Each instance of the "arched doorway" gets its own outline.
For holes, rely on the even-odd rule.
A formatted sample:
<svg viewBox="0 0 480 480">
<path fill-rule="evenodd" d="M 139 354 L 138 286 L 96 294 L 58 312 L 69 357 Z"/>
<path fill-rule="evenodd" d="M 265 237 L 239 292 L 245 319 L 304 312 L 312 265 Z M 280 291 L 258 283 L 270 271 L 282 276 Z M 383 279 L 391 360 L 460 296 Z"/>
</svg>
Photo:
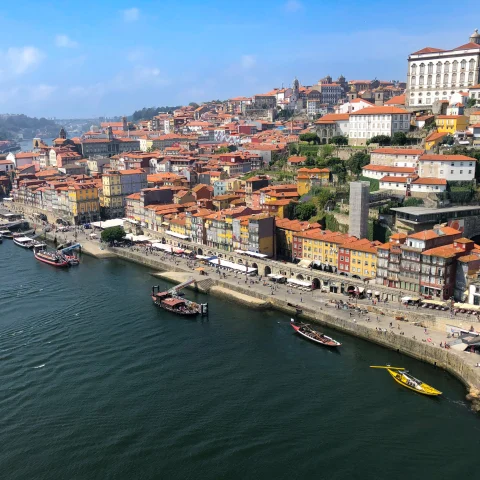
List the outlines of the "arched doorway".
<svg viewBox="0 0 480 480">
<path fill-rule="evenodd" d="M 208 251 L 207 254 L 209 255 L 213 255 L 213 252 L 212 251 Z"/>
<path fill-rule="evenodd" d="M 242 259 L 238 259 L 238 264 L 243 264 L 243 260 Z"/>
<path fill-rule="evenodd" d="M 264 271 L 264 275 L 265 277 L 271 274 L 271 268 L 269 266 L 265 266 Z"/>
<path fill-rule="evenodd" d="M 197 249 L 197 254 L 199 255 L 203 255 L 203 250 L 200 248 Z"/>
<path fill-rule="evenodd" d="M 318 278 L 313 278 L 312 283 L 313 290 L 314 289 L 320 289 L 321 282 L 320 281 Z"/>
<path fill-rule="evenodd" d="M 251 266 L 251 268 L 253 268 L 257 269 L 258 272 L 258 265 L 256 263 L 252 263 Z"/>
<path fill-rule="evenodd" d="M 231 256 L 230 255 L 229 260 L 230 262 L 234 262 L 234 258 Z"/>
<path fill-rule="evenodd" d="M 295 277 L 299 280 L 303 280 L 304 278 L 302 274 L 299 274 Z"/>
</svg>

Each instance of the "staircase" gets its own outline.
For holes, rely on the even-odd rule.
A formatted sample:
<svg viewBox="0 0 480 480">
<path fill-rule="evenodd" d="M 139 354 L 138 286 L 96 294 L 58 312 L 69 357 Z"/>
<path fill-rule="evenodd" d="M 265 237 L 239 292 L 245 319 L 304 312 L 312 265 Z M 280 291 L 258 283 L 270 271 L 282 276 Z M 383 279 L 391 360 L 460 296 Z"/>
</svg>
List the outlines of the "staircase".
<svg viewBox="0 0 480 480">
<path fill-rule="evenodd" d="M 198 290 L 204 293 L 207 293 L 210 289 L 211 288 L 216 285 L 216 281 L 215 280 L 210 278 L 208 278 L 201 280 L 196 282 L 196 283 Z"/>
</svg>

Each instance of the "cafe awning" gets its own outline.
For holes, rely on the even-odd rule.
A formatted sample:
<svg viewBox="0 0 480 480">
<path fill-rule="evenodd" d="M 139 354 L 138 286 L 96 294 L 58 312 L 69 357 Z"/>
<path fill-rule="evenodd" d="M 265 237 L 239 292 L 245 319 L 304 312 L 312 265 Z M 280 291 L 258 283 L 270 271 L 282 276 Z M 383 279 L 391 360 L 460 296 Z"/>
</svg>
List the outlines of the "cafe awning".
<svg viewBox="0 0 480 480">
<path fill-rule="evenodd" d="M 179 233 L 168 230 L 165 233 L 168 235 L 178 238 L 186 240 L 190 237 L 187 235 L 179 234 Z"/>
</svg>

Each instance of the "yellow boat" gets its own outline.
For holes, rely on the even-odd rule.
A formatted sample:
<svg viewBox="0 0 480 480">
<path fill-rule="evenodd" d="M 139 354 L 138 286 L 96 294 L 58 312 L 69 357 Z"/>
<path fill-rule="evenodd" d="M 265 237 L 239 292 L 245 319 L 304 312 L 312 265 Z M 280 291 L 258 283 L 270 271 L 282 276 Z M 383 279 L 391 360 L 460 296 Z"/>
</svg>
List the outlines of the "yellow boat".
<svg viewBox="0 0 480 480">
<path fill-rule="evenodd" d="M 410 375 L 409 372 L 402 367 L 393 367 L 386 365 L 388 366 L 372 366 L 369 368 L 377 368 L 386 369 L 396 382 L 404 387 L 414 391 L 421 394 L 431 396 L 437 396 L 443 394 L 441 392 Z"/>
</svg>

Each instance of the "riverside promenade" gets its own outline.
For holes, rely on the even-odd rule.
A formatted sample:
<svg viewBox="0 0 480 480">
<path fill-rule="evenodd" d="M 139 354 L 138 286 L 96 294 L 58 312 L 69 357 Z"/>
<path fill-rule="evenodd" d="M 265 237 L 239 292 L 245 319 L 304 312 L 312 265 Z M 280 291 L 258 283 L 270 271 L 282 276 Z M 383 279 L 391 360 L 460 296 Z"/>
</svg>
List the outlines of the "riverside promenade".
<svg viewBox="0 0 480 480">
<path fill-rule="evenodd" d="M 416 310 L 406 311 L 393 302 L 376 306 L 365 300 L 359 300 L 358 305 L 369 310 L 364 316 L 355 311 L 336 308 L 335 300 L 347 300 L 344 295 L 321 292 L 317 290 L 302 292 L 292 289 L 287 285 L 265 282 L 257 277 L 248 277 L 222 270 L 218 272 L 215 266 L 203 266 L 208 276 L 202 275 L 194 269 L 200 265 L 190 259 L 157 253 L 150 253 L 143 247 L 125 248 L 109 248 L 103 245 L 99 241 L 88 238 L 88 234 L 83 232 L 76 235 L 72 232 L 48 232 L 47 237 L 50 241 L 56 236 L 58 242 L 75 240 L 81 243 L 83 252 L 99 258 L 116 257 L 147 266 L 153 270 L 152 274 L 174 283 L 179 283 L 187 278 L 193 277 L 196 281 L 196 287 L 205 292 L 230 298 L 254 308 L 276 308 L 295 316 L 296 310 L 287 304 L 299 305 L 302 310 L 301 318 L 345 332 L 437 366 L 448 371 L 461 380 L 469 391 L 468 399 L 472 401 L 474 410 L 480 410 L 480 368 L 475 367 L 480 360 L 480 355 L 439 347 L 449 340 L 445 328 L 446 323 L 469 330 L 473 319 L 465 317 L 448 318 L 448 314 L 441 312 L 446 317 L 438 318 L 439 312 L 431 314 Z M 399 322 L 394 319 L 398 315 L 404 315 L 409 322 Z M 392 363 L 395 363 L 395 353 L 392 353 Z M 413 324 L 419 322 L 425 326 L 420 326 Z M 473 323 L 477 331 L 477 323 Z"/>
</svg>

